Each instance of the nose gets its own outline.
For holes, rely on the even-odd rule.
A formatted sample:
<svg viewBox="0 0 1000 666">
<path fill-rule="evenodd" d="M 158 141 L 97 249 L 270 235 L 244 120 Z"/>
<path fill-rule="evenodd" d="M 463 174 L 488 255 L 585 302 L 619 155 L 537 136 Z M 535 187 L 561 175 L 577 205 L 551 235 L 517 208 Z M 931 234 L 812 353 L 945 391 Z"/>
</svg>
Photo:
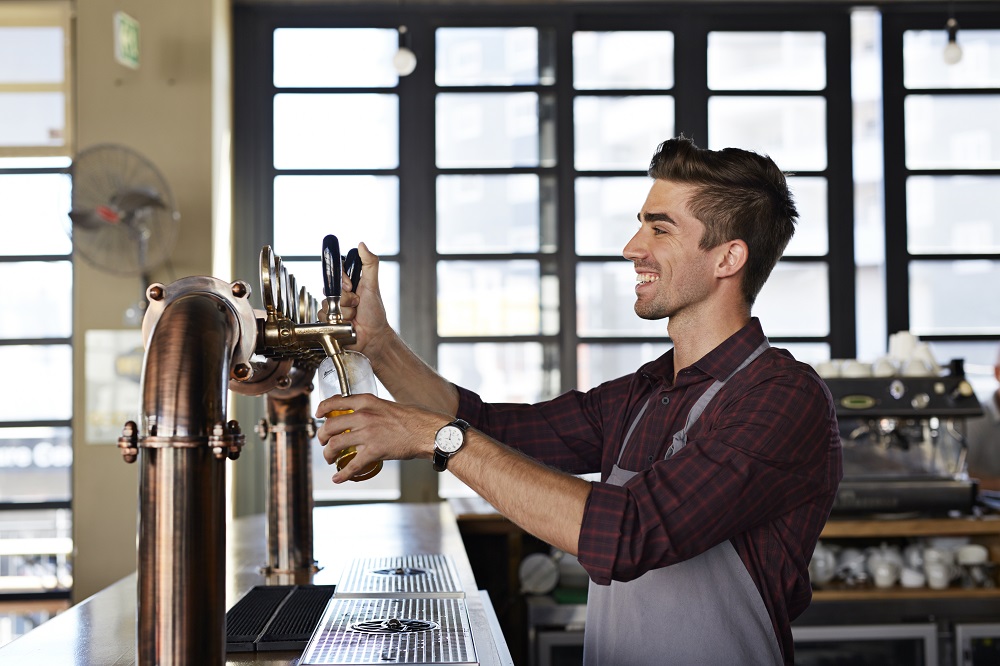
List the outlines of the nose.
<svg viewBox="0 0 1000 666">
<path fill-rule="evenodd" d="M 643 229 L 640 227 L 623 249 L 623 257 L 628 260 L 633 262 L 642 257 L 646 254 L 645 249 L 640 240 L 640 233 Z"/>
</svg>

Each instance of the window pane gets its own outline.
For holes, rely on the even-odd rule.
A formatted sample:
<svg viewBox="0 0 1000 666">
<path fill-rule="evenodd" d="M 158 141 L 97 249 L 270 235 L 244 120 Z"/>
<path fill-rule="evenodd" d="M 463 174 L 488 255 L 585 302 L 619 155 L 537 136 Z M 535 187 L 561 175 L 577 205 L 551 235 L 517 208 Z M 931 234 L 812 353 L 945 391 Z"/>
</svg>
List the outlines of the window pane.
<svg viewBox="0 0 1000 666">
<path fill-rule="evenodd" d="M 64 37 L 62 28 L 53 26 L 22 26 L 18 27 L 0 27 L 0 84 L 18 83 L 63 83 L 65 76 Z"/>
<path fill-rule="evenodd" d="M 907 179 L 906 187 L 907 201 L 907 239 L 909 252 L 914 254 L 977 253 L 1000 253 L 1000 212 L 997 195 L 1000 190 L 1000 177 L 992 176 L 975 177 L 969 176 L 914 176 Z"/>
<path fill-rule="evenodd" d="M 577 350 L 578 373 L 577 386 L 579 390 L 585 391 L 595 387 L 602 383 L 634 372 L 643 364 L 653 360 L 669 350 L 672 345 L 665 337 L 663 343 L 613 344 L 579 344 Z"/>
<path fill-rule="evenodd" d="M 398 48 L 398 31 L 393 29 L 357 28 L 279 28 L 274 31 L 274 86 L 279 87 L 392 87 L 398 84 L 398 75 L 391 61 Z"/>
<path fill-rule="evenodd" d="M 579 90 L 610 89 L 668 89 L 674 86 L 674 40 L 672 31 L 619 31 L 615 32 L 574 32 L 573 37 L 573 63 L 574 87 Z"/>
<path fill-rule="evenodd" d="M 647 177 L 628 177 L 606 178 L 580 177 L 575 182 L 576 238 L 576 254 L 581 255 L 620 255 L 627 243 L 639 228 L 636 215 L 641 208 L 653 182 Z"/>
<path fill-rule="evenodd" d="M 539 177 L 533 174 L 505 175 L 440 176 L 437 180 L 437 250 L 441 253 L 493 253 L 538 252 L 540 245 Z"/>
<path fill-rule="evenodd" d="M 1000 284 L 1000 261 L 984 261 L 969 260 L 944 262 L 912 261 L 909 266 L 910 330 L 917 335 L 978 334 L 1000 334 L 1000 298 L 996 298 L 996 285 Z"/>
<path fill-rule="evenodd" d="M 67 174 L 44 174 L 22 175 L 11 174 L 0 176 L 0 220 L 7 220 L 2 253 L 8 255 L 44 254 L 49 255 L 69 254 L 73 246 L 68 233 L 71 180 Z"/>
<path fill-rule="evenodd" d="M 280 255 L 311 255 L 320 256 L 323 238 L 328 234 L 337 234 L 343 254 L 363 240 L 370 250 L 378 254 L 397 254 L 399 250 L 399 185 L 397 176 L 277 176 L 274 181 L 274 249 Z"/>
<path fill-rule="evenodd" d="M 943 29 L 933 30 L 905 31 L 903 37 L 904 85 L 908 88 L 991 88 L 1000 87 L 1000 30 L 972 30 L 963 28 L 958 32 L 957 41 L 963 52 L 962 59 L 957 63 L 948 65 L 941 56 L 947 43 L 947 32 Z"/>
<path fill-rule="evenodd" d="M 436 30 L 435 79 L 438 86 L 515 85 L 533 85 L 539 83 L 539 34 L 536 28 L 517 27 L 513 28 L 440 28 Z"/>
<path fill-rule="evenodd" d="M 22 316 L 0 316 L 0 339 L 59 337 L 70 337 L 72 330 L 71 314 L 72 309 L 67 302 L 72 291 L 72 265 L 70 261 L 45 262 L 28 261 L 24 262 L 0 262 L 0 284 L 8 286 L 4 290 L 3 309 L 9 313 L 21 313 Z M 52 376 L 64 377 L 69 369 L 65 369 Z M 39 303 L 52 305 L 39 312 Z M 60 303 L 65 303 L 65 307 L 56 307 Z"/>
<path fill-rule="evenodd" d="M 538 262 L 529 260 L 505 261 L 440 261 L 437 268 L 438 292 L 438 334 L 442 336 L 535 335 L 540 333 L 541 289 Z"/>
<path fill-rule="evenodd" d="M 388 321 L 393 328 L 398 331 L 400 319 L 399 294 L 400 273 L 399 262 L 380 260 L 378 280 L 382 298 L 386 311 Z M 287 268 L 290 275 L 294 275 L 298 287 L 303 287 L 322 304 L 323 294 L 323 284 L 321 264 L 318 253 L 316 261 L 288 261 L 283 263 Z M 342 243 L 341 248 L 345 255 L 349 246 Z"/>
<path fill-rule="evenodd" d="M 65 95 L 59 92 L 0 92 L 0 118 L 4 119 L 0 126 L 0 145 L 9 146 L 59 146 L 63 145 L 66 122 Z"/>
<path fill-rule="evenodd" d="M 463 94 L 449 93 L 438 95 L 436 99 L 436 164 L 441 168 L 538 166 L 539 162 L 539 101 L 536 93 Z"/>
<path fill-rule="evenodd" d="M 821 32 L 710 32 L 708 36 L 708 88 L 715 90 L 822 90 L 826 87 L 825 34 Z"/>
<path fill-rule="evenodd" d="M 544 369 L 542 344 L 533 342 L 521 343 L 484 343 L 458 343 L 442 344 L 438 346 L 438 372 L 444 377 L 458 385 L 478 393 L 485 401 L 496 402 L 533 403 L 543 399 Z"/>
<path fill-rule="evenodd" d="M 18 378 L 18 383 L 8 381 L 0 384 L 0 421 L 59 420 L 69 419 L 71 415 L 72 399 L 72 382 L 68 381 L 72 368 L 72 353 L 69 345 L 41 345 L 33 346 L 11 345 L 0 347 L 0 365 L 8 376 Z M 46 299 L 45 303 L 60 302 Z M 65 294 L 61 300 L 65 302 Z"/>
<path fill-rule="evenodd" d="M 788 350 L 796 360 L 813 365 L 814 366 L 822 361 L 830 360 L 831 353 L 829 344 L 823 343 L 804 343 L 774 342 L 773 346 Z"/>
<path fill-rule="evenodd" d="M 36 427 L 32 428 L 0 428 L 0 502 L 31 502 L 66 501 L 70 499 L 71 468 L 73 457 L 71 429 L 67 428 Z"/>
<path fill-rule="evenodd" d="M 281 169 L 338 169 L 395 168 L 398 164 L 398 99 L 396 95 L 360 94 L 277 94 L 274 103 L 274 167 Z"/>
<path fill-rule="evenodd" d="M 666 336 L 666 320 L 645 320 L 636 315 L 634 308 L 636 298 L 634 292 L 636 275 L 630 262 L 622 260 L 614 262 L 590 262 L 578 264 L 576 272 L 577 321 L 578 333 L 582 336 Z"/>
<path fill-rule="evenodd" d="M 728 147 L 742 148 L 770 156 L 781 170 L 822 171 L 827 165 L 826 136 L 826 103 L 822 97 L 722 97 L 716 96 L 709 99 L 709 148 L 717 150 Z"/>
<path fill-rule="evenodd" d="M 0 512 L 0 542 L 14 554 L 0 556 L 0 593 L 7 592 L 19 593 L 69 589 L 72 585 L 70 558 L 72 554 L 71 513 L 68 509 L 12 511 Z"/>
<path fill-rule="evenodd" d="M 799 214 L 796 230 L 785 251 L 786 256 L 824 256 L 828 249 L 828 211 L 827 180 L 823 178 L 801 177 L 789 177 L 788 183 Z"/>
<path fill-rule="evenodd" d="M 819 263 L 795 263 L 779 262 L 766 282 L 753 307 L 753 314 L 760 319 L 765 334 L 769 336 L 826 336 L 830 333 L 829 310 L 829 282 L 827 265 Z"/>
<path fill-rule="evenodd" d="M 978 169 L 983 168 L 1000 168 L 1000 96 L 994 95 L 973 96 L 969 95 L 939 96 L 925 95 L 909 95 L 904 100 L 906 155 L 906 166 L 911 169 L 958 168 Z"/>
<path fill-rule="evenodd" d="M 320 501 L 375 500 L 395 500 L 400 498 L 400 482 L 401 472 L 400 461 L 384 461 L 383 468 L 375 477 L 359 482 L 353 482 L 337 485 L 332 482 L 332 477 L 337 468 L 327 464 L 322 454 L 322 448 L 318 445 L 311 447 L 311 468 L 313 483 L 313 498 Z M 386 393 L 380 393 L 381 397 L 386 397 Z"/>
<path fill-rule="evenodd" d="M 656 95 L 613 98 L 605 97 L 577 97 L 574 101 L 574 119 L 575 165 L 578 170 L 639 170 L 645 172 L 657 146 L 662 142 L 672 137 L 674 132 L 674 97 Z"/>
</svg>

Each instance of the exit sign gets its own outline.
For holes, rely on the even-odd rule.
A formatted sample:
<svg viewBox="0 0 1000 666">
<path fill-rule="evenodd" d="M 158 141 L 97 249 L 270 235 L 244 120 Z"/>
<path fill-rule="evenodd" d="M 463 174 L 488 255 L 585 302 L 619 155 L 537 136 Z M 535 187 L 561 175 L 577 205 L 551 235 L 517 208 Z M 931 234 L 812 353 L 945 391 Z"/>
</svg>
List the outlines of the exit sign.
<svg viewBox="0 0 1000 666">
<path fill-rule="evenodd" d="M 114 50 L 116 60 L 123 65 L 138 70 L 140 53 L 139 44 L 139 22 L 127 14 L 120 11 L 114 14 Z"/>
</svg>

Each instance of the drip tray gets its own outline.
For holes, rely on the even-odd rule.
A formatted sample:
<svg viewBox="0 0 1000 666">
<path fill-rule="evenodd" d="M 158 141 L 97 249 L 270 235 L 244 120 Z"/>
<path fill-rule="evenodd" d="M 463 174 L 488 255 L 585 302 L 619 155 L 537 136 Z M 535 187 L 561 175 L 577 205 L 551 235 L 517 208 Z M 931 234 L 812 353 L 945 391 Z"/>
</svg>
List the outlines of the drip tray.
<svg viewBox="0 0 1000 666">
<path fill-rule="evenodd" d="M 334 598 L 300 659 L 299 666 L 359 664 L 380 665 L 392 663 L 414 663 L 434 665 L 478 664 L 464 600 L 456 598 L 350 598 L 342 599 Z"/>
<path fill-rule="evenodd" d="M 227 642 L 226 646 L 227 652 L 277 651 L 303 650 L 321 618 L 335 590 L 334 585 L 258 586 L 253 588 L 226 613 Z"/>
</svg>

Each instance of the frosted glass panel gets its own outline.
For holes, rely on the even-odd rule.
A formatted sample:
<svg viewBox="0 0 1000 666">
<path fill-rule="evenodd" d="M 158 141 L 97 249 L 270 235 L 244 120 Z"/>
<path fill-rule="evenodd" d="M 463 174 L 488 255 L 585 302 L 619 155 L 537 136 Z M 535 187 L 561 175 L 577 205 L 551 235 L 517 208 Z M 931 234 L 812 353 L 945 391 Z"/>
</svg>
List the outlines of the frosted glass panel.
<svg viewBox="0 0 1000 666">
<path fill-rule="evenodd" d="M 1 252 L 6 255 L 52 255 L 69 254 L 73 246 L 68 233 L 71 183 L 69 175 L 64 174 L 0 175 L 0 218 L 4 231 L 4 238 Z"/>
<path fill-rule="evenodd" d="M 904 86 L 910 89 L 929 88 L 1000 88 L 1000 30 L 976 30 L 963 27 L 958 31 L 957 41 L 963 52 L 961 60 L 957 63 L 949 65 L 943 60 L 942 53 L 948 41 L 945 29 L 910 31 L 903 32 Z"/>
<path fill-rule="evenodd" d="M 5 383 L 0 406 L 0 421 L 65 420 L 71 418 L 72 402 L 72 382 L 68 380 L 72 372 L 72 350 L 68 344 L 28 346 L 18 345 L 0 346 L 0 365 L 8 376 L 18 378 L 18 384 Z M 66 302 L 64 294 L 60 300 L 47 299 L 45 303 Z"/>
<path fill-rule="evenodd" d="M 623 260 L 615 262 L 590 262 L 578 264 L 576 288 L 578 333 L 582 336 L 666 336 L 666 320 L 643 320 L 634 312 L 635 296 L 635 273 L 632 263 Z"/>
<path fill-rule="evenodd" d="M 508 261 L 440 261 L 437 268 L 438 292 L 438 334 L 442 336 L 530 335 L 540 334 L 542 301 L 541 284 L 538 261 L 529 260 L 512 260 Z"/>
<path fill-rule="evenodd" d="M 483 175 L 439 176 L 437 180 L 437 250 L 441 253 L 495 253 L 538 252 L 540 242 L 539 177 L 533 174 Z"/>
<path fill-rule="evenodd" d="M 826 254 L 828 249 L 828 209 L 827 182 L 825 178 L 802 177 L 789 177 L 788 184 L 799 214 L 795 232 L 784 253 L 789 256 L 821 256 Z"/>
<path fill-rule="evenodd" d="M 1000 283 L 1000 261 L 967 260 L 946 262 L 912 261 L 909 266 L 910 330 L 917 335 L 942 335 L 995 334 L 1000 333 L 1000 300 L 997 296 L 997 287 Z"/>
<path fill-rule="evenodd" d="M 398 164 L 398 99 L 396 95 L 366 94 L 277 94 L 274 103 L 274 166 L 279 169 L 338 169 L 395 168 Z"/>
<path fill-rule="evenodd" d="M 65 78 L 64 37 L 62 28 L 53 26 L 18 26 L 14 27 L 0 27 L 0 84 L 19 83 L 46 83 L 55 84 L 62 83 Z"/>
<path fill-rule="evenodd" d="M 52 262 L 0 262 L 0 284 L 4 285 L 3 309 L 7 315 L 0 317 L 0 339 L 57 337 L 69 337 L 72 332 L 72 309 L 69 302 L 72 291 L 72 264 L 69 260 Z M 8 316 L 18 312 L 21 316 Z M 68 369 L 57 376 L 64 376 Z M 18 373 L 9 377 L 21 377 Z M 136 283 L 137 295 L 140 287 Z"/>
<path fill-rule="evenodd" d="M 443 168 L 537 166 L 539 162 L 539 101 L 536 93 L 512 93 L 478 94 L 447 93 L 438 95 L 436 101 L 436 165 Z"/>
<path fill-rule="evenodd" d="M 826 133 L 826 103 L 822 97 L 715 97 L 709 99 L 709 148 L 716 150 L 728 147 L 742 148 L 770 156 L 781 170 L 788 171 L 821 171 L 827 166 Z"/>
<path fill-rule="evenodd" d="M 279 255 L 320 255 L 323 238 L 328 234 L 337 234 L 343 254 L 363 240 L 375 254 L 396 254 L 399 250 L 399 185 L 397 176 L 277 176 L 274 181 L 274 250 Z"/>
<path fill-rule="evenodd" d="M 579 344 L 577 350 L 578 375 L 577 388 L 585 391 L 595 387 L 602 383 L 634 372 L 642 365 L 653 360 L 669 350 L 673 344 L 664 335 L 664 342 L 652 343 L 622 344 Z"/>
<path fill-rule="evenodd" d="M 829 281 L 827 265 L 818 263 L 778 263 L 758 296 L 751 312 L 760 319 L 766 336 L 827 336 L 830 331 L 829 308 Z"/>
<path fill-rule="evenodd" d="M 963 168 L 972 169 L 1000 169 L 1000 95 L 952 95 L 948 96 L 908 95 L 904 101 L 906 166 L 911 169 Z"/>
<path fill-rule="evenodd" d="M 574 115 L 575 165 L 578 170 L 637 170 L 645 172 L 658 145 L 674 135 L 674 98 L 669 96 L 655 95 L 626 97 L 577 97 L 574 101 Z"/>
<path fill-rule="evenodd" d="M 539 37 L 537 28 L 517 27 L 513 28 L 440 28 L 436 30 L 435 79 L 438 86 L 513 85 L 533 85 L 539 83 Z"/>
<path fill-rule="evenodd" d="M 907 236 L 909 252 L 914 254 L 979 253 L 1000 253 L 1000 176 L 911 176 L 906 183 L 907 207 Z"/>
<path fill-rule="evenodd" d="M 61 146 L 64 142 L 66 123 L 65 95 L 59 92 L 0 92 L 0 116 L 3 120 L 0 124 L 0 145 L 11 146 Z"/>
<path fill-rule="evenodd" d="M 70 486 L 73 455 L 71 430 L 67 427 L 17 427 L 0 429 L 0 502 L 32 502 L 65 501 L 71 498 Z M 17 536 L 8 529 L 3 530 L 6 543 Z M 4 512 L 6 516 L 17 515 L 13 512 Z M 22 521 L 11 521 L 16 524 Z M 5 577 L 11 574 L 7 571 Z"/>
<path fill-rule="evenodd" d="M 825 34 L 821 32 L 710 32 L 708 38 L 708 88 L 715 90 L 824 90 L 826 83 Z"/>
<path fill-rule="evenodd" d="M 398 33 L 396 29 L 354 28 L 279 28 L 274 31 L 274 87 L 394 87 L 398 81 L 398 75 L 391 61 L 398 48 Z"/>
<path fill-rule="evenodd" d="M 573 37 L 573 65 L 574 87 L 579 90 L 610 89 L 668 89 L 674 86 L 674 39 L 672 31 L 616 31 L 612 32 L 574 32 Z"/>
<path fill-rule="evenodd" d="M 446 343 L 438 346 L 438 372 L 448 380 L 477 393 L 488 402 L 502 402 L 533 403 L 543 399 L 543 379 L 544 375 L 543 350 L 541 343 L 530 342 L 526 343 Z"/>
<path fill-rule="evenodd" d="M 606 178 L 580 177 L 575 180 L 576 242 L 577 255 L 620 255 L 627 243 L 639 228 L 636 215 L 641 208 L 652 185 L 652 180 L 647 177 L 626 177 Z"/>
</svg>

